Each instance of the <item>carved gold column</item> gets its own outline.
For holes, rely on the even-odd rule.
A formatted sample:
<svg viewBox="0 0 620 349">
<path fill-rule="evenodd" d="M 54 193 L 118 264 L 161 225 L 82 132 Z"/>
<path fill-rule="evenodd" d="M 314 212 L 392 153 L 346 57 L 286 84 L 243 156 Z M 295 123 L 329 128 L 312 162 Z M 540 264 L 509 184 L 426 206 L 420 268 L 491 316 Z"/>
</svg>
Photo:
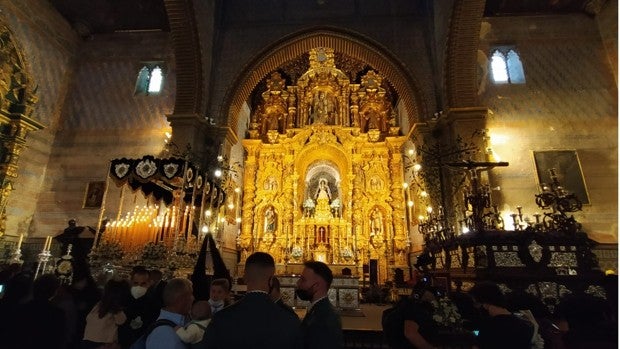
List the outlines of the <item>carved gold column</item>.
<svg viewBox="0 0 620 349">
<path fill-rule="evenodd" d="M 242 251 L 242 255 L 240 264 L 244 264 L 246 259 L 249 254 L 253 253 L 257 247 L 253 245 L 254 241 L 252 233 L 254 217 L 255 197 L 256 186 L 255 186 L 257 166 L 257 153 L 261 143 L 261 140 L 244 140 L 243 145 L 247 152 L 247 156 L 244 165 L 243 188 L 243 208 L 241 233 L 239 241 L 239 247 Z"/>
<path fill-rule="evenodd" d="M 293 184 L 295 180 L 293 175 L 294 173 L 294 168 L 293 163 L 294 157 L 290 153 L 283 156 L 283 174 L 282 178 L 283 184 L 283 193 L 284 191 L 283 199 L 284 201 L 282 206 L 287 211 L 283 212 L 284 215 L 282 221 L 284 225 L 282 231 L 285 235 L 286 240 L 284 246 L 284 261 L 287 265 L 290 257 L 290 249 L 293 242 L 292 240 L 293 236 L 293 225 L 295 201 L 294 195 Z"/>
<path fill-rule="evenodd" d="M 390 169 L 392 181 L 391 201 L 390 204 L 392 208 L 392 221 L 393 231 L 392 242 L 390 245 L 392 260 L 390 261 L 395 266 L 402 266 L 406 265 L 406 261 L 401 258 L 409 253 L 409 242 L 408 229 L 403 222 L 405 222 L 406 198 L 403 192 L 404 175 L 403 168 L 403 161 L 401 148 L 405 140 L 404 136 L 396 138 L 388 138 L 387 140 L 390 150 Z"/>
<path fill-rule="evenodd" d="M 362 216 L 364 205 L 363 194 L 362 192 L 364 184 L 363 177 L 363 172 L 361 160 L 361 156 L 359 154 L 354 157 L 353 167 L 354 175 L 354 183 L 352 193 L 352 198 L 351 217 L 354 249 L 354 259 L 358 268 L 358 275 L 363 275 L 364 251 L 368 249 L 368 242 L 362 230 L 364 217 Z"/>
</svg>

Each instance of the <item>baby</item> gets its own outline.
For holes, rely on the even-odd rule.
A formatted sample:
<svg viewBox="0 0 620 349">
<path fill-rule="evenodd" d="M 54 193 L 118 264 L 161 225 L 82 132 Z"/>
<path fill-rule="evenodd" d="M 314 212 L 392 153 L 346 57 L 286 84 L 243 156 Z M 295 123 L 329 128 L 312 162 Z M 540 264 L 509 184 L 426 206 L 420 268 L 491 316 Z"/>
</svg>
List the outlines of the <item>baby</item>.
<svg viewBox="0 0 620 349">
<path fill-rule="evenodd" d="M 212 314 L 214 314 L 230 304 L 230 284 L 228 279 L 223 278 L 212 280 L 210 291 L 210 297 L 208 301 L 211 307 Z"/>
<path fill-rule="evenodd" d="M 210 303 L 206 301 L 198 301 L 192 305 L 191 314 L 192 321 L 184 327 L 178 326 L 174 328 L 181 341 L 188 344 L 194 344 L 200 342 L 202 339 L 207 326 L 209 323 L 212 315 Z"/>
</svg>

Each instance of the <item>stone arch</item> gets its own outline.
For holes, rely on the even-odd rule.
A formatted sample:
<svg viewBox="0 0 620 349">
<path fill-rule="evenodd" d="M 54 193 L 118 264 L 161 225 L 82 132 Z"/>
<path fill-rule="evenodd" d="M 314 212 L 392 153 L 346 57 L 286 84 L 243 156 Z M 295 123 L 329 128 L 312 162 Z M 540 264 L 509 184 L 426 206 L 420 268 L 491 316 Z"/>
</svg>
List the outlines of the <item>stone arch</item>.
<svg viewBox="0 0 620 349">
<path fill-rule="evenodd" d="M 452 108 L 479 106 L 477 93 L 478 89 L 477 78 L 477 56 L 479 44 L 480 28 L 485 4 L 485 0 L 457 0 L 454 4 L 447 43 L 445 79 L 448 106 Z"/>
<path fill-rule="evenodd" d="M 380 72 L 386 79 L 390 81 L 402 100 L 409 117 L 409 124 L 411 125 L 427 116 L 427 99 L 418 83 L 404 64 L 400 61 L 383 46 L 360 35 L 338 29 L 321 27 L 309 29 L 296 33 L 284 38 L 264 50 L 248 65 L 231 86 L 226 95 L 222 108 L 227 108 L 218 115 L 227 116 L 227 125 L 236 130 L 238 126 L 238 115 L 251 92 L 264 77 L 283 63 L 296 58 L 316 47 L 332 47 L 338 52 L 345 52 L 352 57 L 367 62 Z"/>
<path fill-rule="evenodd" d="M 341 180 L 339 193 L 343 195 L 349 191 L 349 184 L 346 180 L 346 174 L 349 170 L 351 166 L 349 162 L 348 158 L 342 148 L 326 144 L 314 144 L 303 149 L 298 156 L 294 165 L 296 171 L 299 176 L 298 189 L 298 197 L 295 199 L 300 201 L 304 199 L 303 195 L 307 189 L 306 187 L 307 171 L 317 164 L 322 162 L 330 164 L 338 173 L 335 177 Z"/>
</svg>

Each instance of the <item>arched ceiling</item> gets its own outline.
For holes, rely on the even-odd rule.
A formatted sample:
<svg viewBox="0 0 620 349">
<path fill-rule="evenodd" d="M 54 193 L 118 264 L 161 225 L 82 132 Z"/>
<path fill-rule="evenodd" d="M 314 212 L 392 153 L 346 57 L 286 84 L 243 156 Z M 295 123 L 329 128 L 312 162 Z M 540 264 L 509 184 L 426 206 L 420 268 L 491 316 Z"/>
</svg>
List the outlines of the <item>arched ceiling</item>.
<svg viewBox="0 0 620 349">
<path fill-rule="evenodd" d="M 49 0 L 50 4 L 82 35 L 106 33 L 122 30 L 158 30 L 169 31 L 168 16 L 163 0 Z M 582 12 L 590 13 L 598 7 L 602 6 L 607 0 L 485 0 L 484 16 L 503 16 Z M 286 7 L 286 0 L 270 1 L 272 8 L 281 8 Z M 315 0 L 319 6 L 330 8 L 330 3 L 323 0 Z"/>
</svg>

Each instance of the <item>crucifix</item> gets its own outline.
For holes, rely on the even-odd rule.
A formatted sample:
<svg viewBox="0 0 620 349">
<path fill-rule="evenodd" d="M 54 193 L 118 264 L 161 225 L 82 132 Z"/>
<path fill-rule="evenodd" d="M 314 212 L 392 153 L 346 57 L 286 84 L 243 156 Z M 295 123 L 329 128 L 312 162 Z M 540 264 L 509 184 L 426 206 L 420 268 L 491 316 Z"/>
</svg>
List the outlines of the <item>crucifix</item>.
<svg viewBox="0 0 620 349">
<path fill-rule="evenodd" d="M 482 232 L 484 229 L 483 217 L 485 208 L 489 208 L 491 203 L 491 196 L 489 184 L 482 186 L 480 184 L 478 173 L 484 171 L 489 170 L 495 167 L 506 167 L 510 164 L 507 162 L 484 162 L 464 161 L 462 162 L 446 163 L 447 166 L 458 168 L 464 168 L 470 172 L 471 183 L 471 187 L 465 190 L 464 199 L 466 208 L 471 207 L 471 217 L 473 221 L 473 226 L 476 232 Z"/>
</svg>

